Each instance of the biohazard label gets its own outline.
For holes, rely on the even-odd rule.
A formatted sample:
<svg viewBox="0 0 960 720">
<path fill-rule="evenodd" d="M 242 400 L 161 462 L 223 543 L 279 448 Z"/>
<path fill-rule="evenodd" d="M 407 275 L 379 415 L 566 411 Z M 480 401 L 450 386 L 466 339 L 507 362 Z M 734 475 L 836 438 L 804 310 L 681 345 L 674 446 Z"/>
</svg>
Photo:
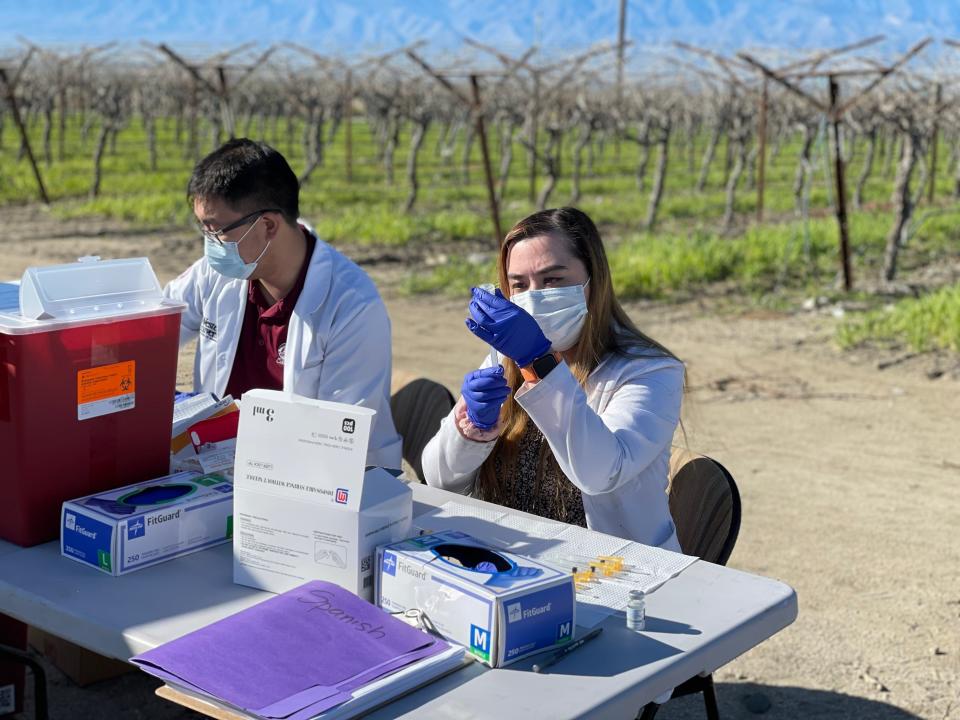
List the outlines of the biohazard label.
<svg viewBox="0 0 960 720">
<path fill-rule="evenodd" d="M 79 371 L 77 378 L 78 421 L 84 420 L 135 408 L 135 361 L 127 361 Z"/>
</svg>

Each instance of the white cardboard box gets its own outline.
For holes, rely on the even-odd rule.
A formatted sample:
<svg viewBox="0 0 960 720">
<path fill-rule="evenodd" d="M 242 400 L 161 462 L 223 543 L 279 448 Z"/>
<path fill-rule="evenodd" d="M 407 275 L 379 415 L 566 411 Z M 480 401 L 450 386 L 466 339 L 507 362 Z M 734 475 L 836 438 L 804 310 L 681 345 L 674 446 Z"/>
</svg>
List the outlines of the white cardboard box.
<svg viewBox="0 0 960 720">
<path fill-rule="evenodd" d="M 233 480 L 235 489 L 234 582 L 273 592 L 284 592 L 312 579 L 331 581 L 367 600 L 373 600 L 374 558 L 377 545 L 390 543 L 409 535 L 412 516 L 412 492 L 408 486 L 381 468 L 364 468 L 374 410 L 362 407 L 315 400 L 277 391 L 253 390 L 243 395 Z"/>
<path fill-rule="evenodd" d="M 377 549 L 377 604 L 387 611 L 398 612 L 416 608 L 422 610 L 445 638 L 462 645 L 478 659 L 492 667 L 499 667 L 554 647 L 562 646 L 572 640 L 575 623 L 575 593 L 572 576 L 533 559 L 490 548 L 463 532 L 448 530 L 412 538 Z"/>
<path fill-rule="evenodd" d="M 64 556 L 90 565 L 110 575 L 121 575 L 215 545 L 230 541 L 232 530 L 232 486 L 223 476 L 187 471 L 64 502 L 62 507 L 61 528 L 61 551 Z"/>
</svg>

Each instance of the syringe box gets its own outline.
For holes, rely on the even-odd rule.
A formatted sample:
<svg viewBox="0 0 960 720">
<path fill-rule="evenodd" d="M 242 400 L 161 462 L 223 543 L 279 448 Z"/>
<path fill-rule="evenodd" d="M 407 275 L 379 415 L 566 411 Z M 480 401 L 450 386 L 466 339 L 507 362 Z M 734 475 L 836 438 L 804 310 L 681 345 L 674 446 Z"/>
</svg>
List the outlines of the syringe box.
<svg viewBox="0 0 960 720">
<path fill-rule="evenodd" d="M 376 547 L 409 536 L 413 507 L 411 487 L 382 468 L 366 468 L 366 455 L 374 411 L 364 407 L 318 400 L 272 390 L 254 389 L 242 395 L 234 469 L 236 525 L 234 544 L 234 582 L 275 593 L 285 592 L 311 579 L 333 582 L 368 601 L 373 601 L 375 576 Z"/>
<path fill-rule="evenodd" d="M 65 502 L 62 509 L 61 551 L 64 556 L 92 566 L 110 575 L 118 576 L 178 557 L 231 541 L 233 525 L 233 485 L 220 475 L 182 472 L 149 481 Z"/>
</svg>

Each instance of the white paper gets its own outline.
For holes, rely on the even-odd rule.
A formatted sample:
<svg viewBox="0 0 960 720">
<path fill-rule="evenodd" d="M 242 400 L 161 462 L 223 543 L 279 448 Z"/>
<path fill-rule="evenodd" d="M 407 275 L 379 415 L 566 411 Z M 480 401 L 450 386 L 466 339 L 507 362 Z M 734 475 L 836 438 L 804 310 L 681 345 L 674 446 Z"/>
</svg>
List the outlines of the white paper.
<svg viewBox="0 0 960 720">
<path fill-rule="evenodd" d="M 212 443 L 202 446 L 199 450 L 197 458 L 202 468 L 205 473 L 213 473 L 229 471 L 231 475 L 234 467 L 236 448 L 236 439 L 232 438 L 216 443 Z"/>
<path fill-rule="evenodd" d="M 677 575 L 698 559 L 695 557 L 637 543 L 632 543 L 620 553 L 626 566 L 633 566 L 633 571 L 626 574 L 645 594 L 653 591 L 669 579 Z"/>
<path fill-rule="evenodd" d="M 413 521 L 414 526 L 427 533 L 443 530 L 455 530 L 466 533 L 479 540 L 499 547 L 503 546 L 497 542 L 497 524 L 507 514 L 501 510 L 494 510 L 455 501 L 450 501 L 441 506 L 418 516 Z"/>
<path fill-rule="evenodd" d="M 193 417 L 207 408 L 215 406 L 217 402 L 211 393 L 203 393 L 174 402 L 173 423 L 176 424 L 179 422 Z"/>
<path fill-rule="evenodd" d="M 172 437 L 174 438 L 187 431 L 190 426 L 212 416 L 231 405 L 235 401 L 229 394 L 219 401 L 215 400 L 213 394 L 207 393 L 185 399 L 174 404 L 174 410 L 172 428 Z"/>
<path fill-rule="evenodd" d="M 520 555 L 542 559 L 546 559 L 546 554 L 561 541 L 555 539 L 568 527 L 566 524 L 546 519 L 539 520 L 517 515 L 507 514 L 497 522 L 502 529 L 503 535 L 512 539 L 505 549 Z"/>
<path fill-rule="evenodd" d="M 565 553 L 593 558 L 602 555 L 610 555 L 615 556 L 630 543 L 630 541 L 590 530 L 582 527 L 568 526 L 554 538 L 557 542 L 549 552 L 556 554 L 561 554 Z"/>
</svg>

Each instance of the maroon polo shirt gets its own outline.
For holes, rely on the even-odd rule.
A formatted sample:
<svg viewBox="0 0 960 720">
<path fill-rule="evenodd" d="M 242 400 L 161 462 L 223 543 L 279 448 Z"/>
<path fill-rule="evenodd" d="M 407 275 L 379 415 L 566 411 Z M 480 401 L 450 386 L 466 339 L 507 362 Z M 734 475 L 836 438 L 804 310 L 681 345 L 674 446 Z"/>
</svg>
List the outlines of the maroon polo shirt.
<svg viewBox="0 0 960 720">
<path fill-rule="evenodd" d="M 313 236 L 304 229 L 307 245 L 305 257 L 300 272 L 294 285 L 284 298 L 271 305 L 266 298 L 258 281 L 248 282 L 248 295 L 235 358 L 226 390 L 232 397 L 239 399 L 245 391 L 255 388 L 281 390 L 283 386 L 283 376 L 288 323 L 304 285 L 316 242 Z"/>
</svg>

